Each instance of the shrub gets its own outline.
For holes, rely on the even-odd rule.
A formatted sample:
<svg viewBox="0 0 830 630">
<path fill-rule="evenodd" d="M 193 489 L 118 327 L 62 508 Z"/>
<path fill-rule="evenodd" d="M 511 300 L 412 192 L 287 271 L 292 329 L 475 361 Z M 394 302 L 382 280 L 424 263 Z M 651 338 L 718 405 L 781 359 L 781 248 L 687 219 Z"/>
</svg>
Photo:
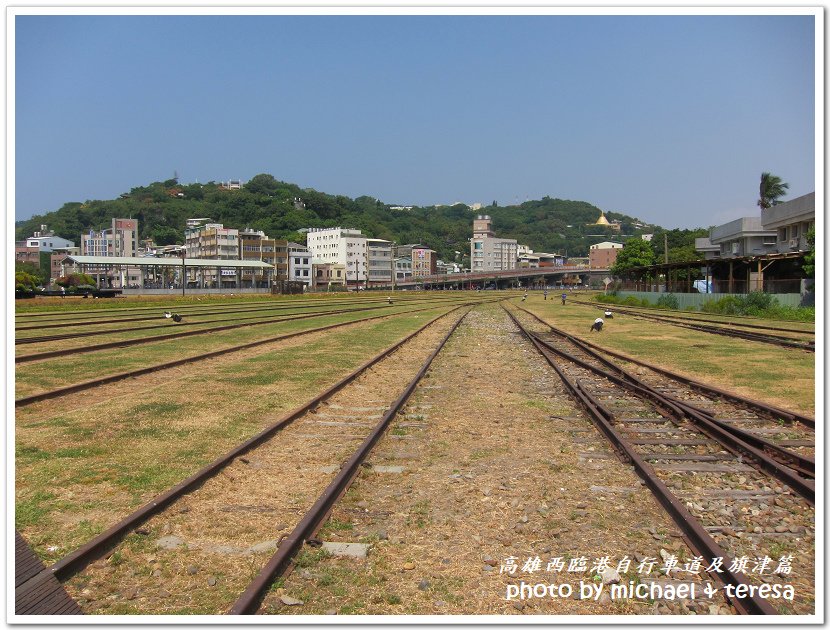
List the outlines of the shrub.
<svg viewBox="0 0 830 630">
<path fill-rule="evenodd" d="M 73 273 L 67 276 L 59 278 L 56 282 L 58 285 L 66 287 L 77 287 L 83 285 L 91 286 L 95 289 L 95 281 L 93 277 L 87 274 Z"/>
<path fill-rule="evenodd" d="M 677 297 L 674 294 L 668 293 L 661 295 L 656 302 L 657 308 L 677 310 L 679 309 L 679 305 Z"/>
</svg>

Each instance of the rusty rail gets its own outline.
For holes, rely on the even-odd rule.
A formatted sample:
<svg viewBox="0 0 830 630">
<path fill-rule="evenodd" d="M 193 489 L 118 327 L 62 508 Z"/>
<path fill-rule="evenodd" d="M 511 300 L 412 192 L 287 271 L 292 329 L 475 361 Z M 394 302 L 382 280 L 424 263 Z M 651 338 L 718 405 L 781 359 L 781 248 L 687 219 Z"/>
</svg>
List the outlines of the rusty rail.
<svg viewBox="0 0 830 630">
<path fill-rule="evenodd" d="M 579 345 L 590 348 L 631 363 L 642 366 L 680 382 L 701 393 L 724 399 L 761 413 L 790 422 L 798 422 L 811 429 L 815 430 L 815 419 L 796 412 L 783 409 L 745 398 L 733 393 L 695 380 L 670 371 L 655 365 L 603 347 L 591 342 L 578 338 Z M 529 315 L 558 335 L 573 337 L 564 331 L 553 326 L 534 313 L 515 304 L 514 307 Z"/>
<path fill-rule="evenodd" d="M 302 546 L 321 526 L 339 497 L 349 488 L 361 465 L 385 431 L 391 421 L 406 402 L 430 366 L 434 359 L 466 316 L 466 312 L 453 326 L 402 393 L 357 450 L 343 466 L 340 472 L 326 488 L 306 515 L 294 529 L 281 543 L 276 553 L 233 605 L 228 614 L 252 614 L 256 612 L 264 592 L 275 578 L 288 567 L 293 557 Z"/>
<path fill-rule="evenodd" d="M 639 456 L 632 444 L 616 431 L 611 422 L 613 415 L 607 410 L 588 392 L 581 387 L 579 383 L 572 382 L 552 358 L 548 350 L 526 330 L 510 311 L 504 309 L 520 330 L 554 369 L 571 392 L 584 406 L 593 422 L 611 443 L 614 449 L 627 461 L 631 464 L 667 512 L 681 529 L 687 541 L 696 554 L 711 559 L 720 557 L 724 559 L 724 566 L 731 559 L 688 510 L 658 477 L 651 466 Z M 757 597 L 748 598 L 733 598 L 732 602 L 736 609 L 743 614 L 779 614 L 765 599 Z M 713 574 L 720 582 L 736 586 L 748 584 L 740 573 L 724 569 L 722 573 Z"/>
<path fill-rule="evenodd" d="M 86 381 L 36 394 L 15 399 L 15 407 L 19 408 L 45 400 L 55 398 L 130 378 L 147 374 L 203 360 L 225 355 L 231 352 L 235 352 L 274 342 L 286 340 L 295 337 L 325 331 L 349 325 L 357 324 L 393 316 L 392 314 L 383 314 L 353 321 L 339 323 L 271 337 L 223 349 L 134 370 L 119 373 Z M 393 315 L 402 315 L 440 308 L 442 306 L 432 306 L 398 313 Z M 458 308 L 472 304 L 468 302 L 454 308 Z"/>
<path fill-rule="evenodd" d="M 434 317 L 418 329 L 373 357 L 330 387 L 302 405 L 287 413 L 275 422 L 247 440 L 173 487 L 161 494 L 79 548 L 53 564 L 44 571 L 63 580 L 78 572 L 102 555 L 128 532 L 184 495 L 196 489 L 203 483 L 218 473 L 235 459 L 269 439 L 276 433 L 310 410 L 316 407 L 349 384 L 374 365 L 398 349 L 435 322 L 464 307 L 460 306 L 445 313 Z"/>
</svg>

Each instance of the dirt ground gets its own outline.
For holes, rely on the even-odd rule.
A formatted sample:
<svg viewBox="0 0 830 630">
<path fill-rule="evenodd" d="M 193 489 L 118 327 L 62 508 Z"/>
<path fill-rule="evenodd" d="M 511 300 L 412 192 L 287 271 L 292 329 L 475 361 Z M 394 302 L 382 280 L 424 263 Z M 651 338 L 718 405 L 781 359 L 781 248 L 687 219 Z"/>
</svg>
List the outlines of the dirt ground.
<svg viewBox="0 0 830 630">
<path fill-rule="evenodd" d="M 551 615 L 731 614 L 722 597 L 683 601 L 607 598 L 608 584 L 597 598 L 579 598 L 580 584 L 601 585 L 596 569 L 604 558 L 625 585 L 664 577 L 659 570 L 664 556 L 675 555 L 682 563 L 693 555 L 631 468 L 617 461 L 582 411 L 577 411 L 553 372 L 529 344 L 520 342 L 519 332 L 498 306 L 474 309 L 435 363 L 424 387 L 420 387 L 393 429 L 408 439 L 386 439 L 378 445 L 371 464 L 402 466 L 400 473 L 364 471 L 334 511 L 319 537 L 324 541 L 365 542 L 370 545 L 366 560 L 336 557 L 310 550 L 301 556 L 293 573 L 264 601 L 263 614 Z M 575 589 L 572 597 L 515 597 L 522 585 L 555 585 L 559 595 L 567 583 Z M 637 572 L 638 565 L 646 558 L 659 559 L 653 571 Z M 695 582 L 701 590 L 707 580 L 691 574 L 672 578 Z"/>
</svg>

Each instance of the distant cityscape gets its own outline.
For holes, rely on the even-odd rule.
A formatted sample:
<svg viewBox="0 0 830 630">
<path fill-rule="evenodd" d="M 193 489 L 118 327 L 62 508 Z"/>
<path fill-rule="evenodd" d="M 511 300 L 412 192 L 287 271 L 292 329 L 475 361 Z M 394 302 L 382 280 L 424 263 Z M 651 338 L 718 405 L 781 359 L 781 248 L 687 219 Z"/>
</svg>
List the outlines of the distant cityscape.
<svg viewBox="0 0 830 630">
<path fill-rule="evenodd" d="M 570 257 L 554 252 L 537 252 L 513 239 L 497 237 L 490 215 L 479 214 L 473 219 L 469 250 L 469 267 L 462 266 L 466 252 L 456 251 L 454 260 L 441 260 L 429 243 L 401 243 L 370 237 L 351 227 L 305 228 L 306 244 L 268 237 L 265 231 L 226 226 L 205 216 L 187 219 L 182 245 L 159 246 L 150 239 L 139 240 L 138 219 L 112 217 L 110 227 L 79 235 L 79 244 L 56 235 L 45 226 L 15 246 L 15 260 L 41 267 L 48 254 L 50 283 L 80 270 L 93 277 L 98 288 L 150 290 L 193 289 L 226 291 L 239 290 L 270 290 L 276 285 L 292 286 L 295 292 L 319 290 L 391 287 L 429 277 L 468 273 L 502 272 L 511 270 L 557 268 L 610 269 L 625 244 L 609 240 L 591 245 L 588 257 Z M 706 261 L 758 255 L 797 252 L 807 250 L 806 234 L 815 226 L 815 197 L 812 193 L 762 211 L 761 216 L 745 217 L 711 229 L 709 237 L 695 239 L 695 251 Z M 601 211 L 595 223 L 588 223 L 619 233 L 620 223 L 608 220 Z M 235 179 L 221 184 L 231 191 L 244 185 Z M 650 242 L 654 234 L 643 234 L 639 238 Z M 408 206 L 397 206 L 393 210 L 408 210 Z"/>
</svg>

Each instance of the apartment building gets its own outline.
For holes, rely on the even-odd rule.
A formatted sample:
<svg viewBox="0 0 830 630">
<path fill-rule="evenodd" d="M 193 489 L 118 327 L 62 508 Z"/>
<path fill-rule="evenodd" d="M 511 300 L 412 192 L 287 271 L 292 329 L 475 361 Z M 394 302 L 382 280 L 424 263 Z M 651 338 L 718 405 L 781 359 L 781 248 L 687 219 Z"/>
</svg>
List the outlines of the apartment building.
<svg viewBox="0 0 830 630">
<path fill-rule="evenodd" d="M 601 269 L 608 268 L 616 262 L 617 255 L 624 245 L 620 243 L 606 241 L 589 246 L 589 268 L 596 268 Z"/>
<path fill-rule="evenodd" d="M 303 282 L 308 289 L 314 286 L 314 281 L 312 259 L 312 254 L 308 247 L 304 245 L 292 242 L 287 242 L 288 254 L 288 279 L 295 282 Z"/>
<path fill-rule="evenodd" d="M 313 276 L 314 280 L 313 285 L 315 289 L 328 289 L 339 286 L 346 286 L 346 269 L 344 264 L 333 263 L 313 263 Z"/>
<path fill-rule="evenodd" d="M 64 238 L 55 236 L 53 231 L 47 229 L 47 225 L 42 224 L 39 231 L 35 231 L 32 237 L 27 238 L 25 244 L 21 247 L 31 248 L 35 248 L 40 252 L 50 252 L 54 249 L 70 248 L 75 246 L 75 243 Z"/>
<path fill-rule="evenodd" d="M 91 230 L 86 234 L 81 234 L 80 245 L 80 256 L 109 257 L 136 257 L 138 253 L 138 220 L 130 218 L 112 218 L 110 227 L 99 231 Z M 137 267 L 122 267 L 117 269 L 104 265 L 96 265 L 89 268 L 90 274 L 94 276 L 99 286 L 118 288 L 136 286 L 142 282 L 141 270 Z M 59 248 L 64 249 L 71 248 L 74 244 Z"/>
<path fill-rule="evenodd" d="M 345 280 L 348 285 L 356 286 L 366 283 L 368 275 L 368 265 L 366 241 L 366 237 L 360 230 L 348 228 L 334 227 L 336 228 L 310 228 L 307 234 L 307 247 L 311 252 L 313 264 L 338 264 L 343 265 L 345 272 Z"/>
<path fill-rule="evenodd" d="M 26 241 L 15 242 L 15 262 L 28 263 L 32 264 L 36 267 L 40 268 L 40 249 L 36 246 L 31 247 L 27 246 Z"/>
<path fill-rule="evenodd" d="M 806 237 L 807 232 L 815 227 L 815 193 L 813 192 L 786 202 L 761 210 L 761 222 L 763 229 L 776 232 L 776 239 L 775 248 L 777 252 L 782 253 L 805 251 L 809 249 Z"/>
<path fill-rule="evenodd" d="M 412 261 L 410 257 L 400 257 L 394 259 L 395 271 L 395 283 L 408 282 L 412 280 Z"/>
<path fill-rule="evenodd" d="M 470 242 L 471 272 L 511 270 L 517 268 L 518 262 L 518 242 L 514 239 L 496 238 L 492 228 L 492 218 L 488 215 L 477 215 L 473 223 L 473 236 Z"/>
<path fill-rule="evenodd" d="M 258 288 L 267 288 L 268 276 L 276 280 L 284 280 L 288 278 L 287 248 L 289 243 L 285 240 L 269 238 L 263 231 L 258 231 L 249 228 L 239 231 L 239 246 L 240 260 L 252 260 L 264 262 L 274 266 L 273 274 L 266 273 L 264 269 L 241 269 L 241 277 L 242 287 Z"/>
<path fill-rule="evenodd" d="M 240 260 L 239 241 L 239 230 L 234 228 L 226 228 L 220 223 L 208 223 L 185 229 L 185 239 L 186 257 L 191 258 L 222 260 Z M 205 268 L 200 270 L 201 276 L 197 278 L 197 269 L 189 270 L 188 283 L 201 281 L 201 285 L 210 288 L 239 286 L 241 282 L 238 269 L 230 268 Z"/>
<path fill-rule="evenodd" d="M 434 250 L 424 247 L 413 247 L 411 260 L 412 268 L 412 275 L 413 279 L 437 274 L 437 254 Z"/>
<path fill-rule="evenodd" d="M 392 282 L 393 267 L 392 242 L 387 240 L 366 238 L 366 252 L 368 267 L 368 279 L 366 285 L 367 287 L 376 286 L 391 286 Z"/>
<path fill-rule="evenodd" d="M 737 257 L 772 253 L 776 252 L 777 230 L 767 229 L 763 226 L 761 217 L 744 217 L 719 226 L 711 227 L 709 239 L 711 245 L 719 248 L 718 257 L 722 258 Z"/>
</svg>

